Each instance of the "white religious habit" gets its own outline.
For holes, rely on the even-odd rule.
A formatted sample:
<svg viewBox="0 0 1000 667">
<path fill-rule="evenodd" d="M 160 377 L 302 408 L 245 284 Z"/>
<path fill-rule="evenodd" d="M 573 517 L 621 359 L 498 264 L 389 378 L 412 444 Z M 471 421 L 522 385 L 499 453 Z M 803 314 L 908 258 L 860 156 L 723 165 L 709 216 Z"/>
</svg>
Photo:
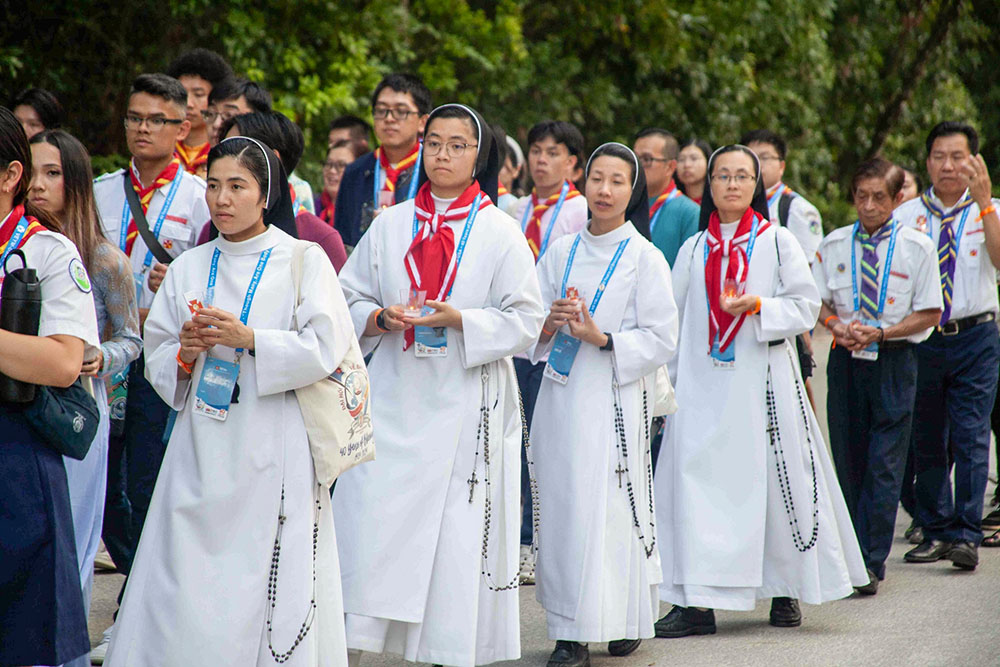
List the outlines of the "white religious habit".
<svg viewBox="0 0 1000 667">
<path fill-rule="evenodd" d="M 239 243 L 221 238 L 182 254 L 173 264 L 157 294 L 145 326 L 146 376 L 166 403 L 179 412 L 165 454 L 105 664 L 114 667 L 213 665 L 271 665 L 291 651 L 285 665 L 336 667 L 347 663 L 336 539 L 328 489 L 318 485 L 295 389 L 315 382 L 332 372 L 346 353 L 354 332 L 334 268 L 319 247 L 305 251 L 300 303 L 296 311 L 290 264 L 296 240 L 273 226 L 264 233 Z M 200 354 L 190 379 L 178 380 L 179 330 L 191 314 L 186 303 L 191 294 L 207 290 L 213 255 L 219 250 L 214 306 L 239 316 L 263 257 L 270 250 L 249 309 L 247 324 L 254 330 L 255 350 L 239 358 L 238 397 L 224 422 L 195 412 L 195 402 L 207 355 Z M 215 345 L 207 354 L 230 363 L 237 350 Z M 299 328 L 293 331 L 293 311 Z"/>
<path fill-rule="evenodd" d="M 339 274 L 364 354 L 374 353 L 369 363 L 377 459 L 340 476 L 333 499 L 340 547 L 348 648 L 354 650 L 397 653 L 412 661 L 450 665 L 480 665 L 520 657 L 518 589 L 521 422 L 517 386 L 510 355 L 526 349 L 540 333 L 543 315 L 532 253 L 515 221 L 491 204 L 478 211 L 461 255 L 449 303 L 461 311 L 463 331 L 447 328 L 447 356 L 416 357 L 416 344 L 405 350 L 403 332 L 362 336 L 371 312 L 400 302 L 400 291 L 412 285 L 403 261 L 414 236 L 415 200 L 385 209 L 365 234 Z M 467 217 L 445 221 L 454 233 L 457 261 Z M 432 198 L 436 215 L 443 215 L 454 199 Z"/>
<path fill-rule="evenodd" d="M 746 237 L 739 244 L 750 257 L 745 293 L 761 296 L 760 314 L 748 315 L 732 342 L 733 364 L 709 354 L 709 319 L 705 273 L 707 232 L 690 237 L 681 249 L 673 269 L 674 293 L 681 311 L 679 351 L 672 369 L 679 409 L 660 457 L 656 477 L 656 511 L 663 570 L 660 599 L 680 606 L 735 610 L 753 610 L 757 598 L 790 597 L 812 605 L 847 596 L 869 581 L 847 509 L 817 421 L 809 403 L 798 371 L 795 348 L 788 340 L 816 325 L 820 302 L 806 257 L 790 230 L 772 225 L 760 232 L 750 251 Z M 732 241 L 738 222 L 720 225 L 723 243 Z M 723 273 L 728 263 L 728 255 L 722 259 Z"/>
<path fill-rule="evenodd" d="M 536 597 L 546 610 L 550 639 L 592 642 L 653 637 L 659 604 L 656 587 L 662 581 L 654 520 L 652 465 L 649 436 L 655 398 L 655 371 L 674 355 L 678 328 L 669 267 L 662 254 L 628 222 L 613 231 L 595 237 L 587 230 L 558 239 L 537 266 L 544 304 L 563 297 L 563 289 L 575 287 L 588 310 L 605 286 L 592 317 L 601 331 L 612 333 L 613 352 L 582 342 L 565 384 L 546 376 L 539 392 L 530 433 L 539 495 L 539 525 Z M 537 362 L 552 351 L 556 337 L 533 349 L 532 362 Z"/>
</svg>

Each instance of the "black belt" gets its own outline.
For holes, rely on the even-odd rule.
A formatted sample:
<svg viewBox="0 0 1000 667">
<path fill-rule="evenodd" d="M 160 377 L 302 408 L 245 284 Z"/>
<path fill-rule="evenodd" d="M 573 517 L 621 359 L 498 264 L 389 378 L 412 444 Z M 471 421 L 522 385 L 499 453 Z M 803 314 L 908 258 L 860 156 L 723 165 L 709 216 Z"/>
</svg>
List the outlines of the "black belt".
<svg viewBox="0 0 1000 667">
<path fill-rule="evenodd" d="M 787 339 L 779 339 L 777 340 L 773 340 L 768 342 L 768 346 L 771 347 L 776 347 L 781 345 L 785 343 Z"/>
<path fill-rule="evenodd" d="M 911 345 L 910 341 L 903 339 L 899 340 L 892 340 L 879 343 L 879 350 L 893 350 L 906 349 Z"/>
<path fill-rule="evenodd" d="M 988 312 L 964 318 L 954 320 L 950 320 L 943 325 L 936 327 L 936 331 L 944 336 L 951 336 L 956 335 L 960 332 L 981 324 L 994 321 L 996 317 L 995 313 L 991 312 Z"/>
</svg>

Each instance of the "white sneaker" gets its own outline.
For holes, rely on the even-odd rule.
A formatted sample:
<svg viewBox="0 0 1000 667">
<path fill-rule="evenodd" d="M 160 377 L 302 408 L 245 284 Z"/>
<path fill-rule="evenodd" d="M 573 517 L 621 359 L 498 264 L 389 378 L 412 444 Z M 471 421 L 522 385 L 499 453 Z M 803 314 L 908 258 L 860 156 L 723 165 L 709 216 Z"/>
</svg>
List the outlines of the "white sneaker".
<svg viewBox="0 0 1000 667">
<path fill-rule="evenodd" d="M 112 625 L 104 631 L 100 643 L 91 650 L 90 655 L 91 665 L 103 665 L 107 653 L 114 625 Z"/>
<path fill-rule="evenodd" d="M 530 545 L 520 545 L 520 552 L 519 584 L 523 585 L 531 585 L 535 584 L 535 555 L 532 553 Z"/>
</svg>

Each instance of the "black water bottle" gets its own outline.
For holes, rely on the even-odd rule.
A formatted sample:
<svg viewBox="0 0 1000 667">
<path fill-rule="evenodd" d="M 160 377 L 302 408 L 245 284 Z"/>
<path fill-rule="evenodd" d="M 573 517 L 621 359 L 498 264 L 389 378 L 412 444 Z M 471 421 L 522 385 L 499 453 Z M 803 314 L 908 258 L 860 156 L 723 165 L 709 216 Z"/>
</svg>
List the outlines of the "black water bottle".
<svg viewBox="0 0 1000 667">
<path fill-rule="evenodd" d="M 5 275 L 0 292 L 0 329 L 27 335 L 38 335 L 41 307 L 41 287 L 35 269 L 28 268 L 22 250 L 14 249 L 4 261 L 3 270 Z M 35 385 L 17 380 L 0 373 L 0 402 L 23 403 L 31 402 L 35 395 Z M 14 255 L 19 257 L 22 263 L 22 267 L 12 271 L 7 269 L 7 264 Z"/>
</svg>

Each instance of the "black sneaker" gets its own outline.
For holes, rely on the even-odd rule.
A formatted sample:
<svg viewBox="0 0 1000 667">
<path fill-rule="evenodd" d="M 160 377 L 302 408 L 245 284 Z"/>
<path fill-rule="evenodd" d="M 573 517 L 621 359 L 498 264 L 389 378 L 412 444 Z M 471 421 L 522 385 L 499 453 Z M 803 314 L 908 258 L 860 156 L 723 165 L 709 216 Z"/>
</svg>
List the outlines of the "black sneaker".
<svg viewBox="0 0 1000 667">
<path fill-rule="evenodd" d="M 694 635 L 716 634 L 714 611 L 710 609 L 702 611 L 692 608 L 674 606 L 669 613 L 655 623 L 655 636 L 661 638 L 676 638 Z"/>
<path fill-rule="evenodd" d="M 590 663 L 589 652 L 588 646 L 578 642 L 560 640 L 556 642 L 556 646 L 547 663 L 547 667 L 589 667 Z"/>
<path fill-rule="evenodd" d="M 608 647 L 609 654 L 616 657 L 621 657 L 626 656 L 632 653 L 638 648 L 642 641 L 641 639 L 624 639 L 609 642 Z"/>
<path fill-rule="evenodd" d="M 787 597 L 774 597 L 772 602 L 769 621 L 772 626 L 779 627 L 797 627 L 801 625 L 802 617 L 798 600 Z"/>
</svg>

